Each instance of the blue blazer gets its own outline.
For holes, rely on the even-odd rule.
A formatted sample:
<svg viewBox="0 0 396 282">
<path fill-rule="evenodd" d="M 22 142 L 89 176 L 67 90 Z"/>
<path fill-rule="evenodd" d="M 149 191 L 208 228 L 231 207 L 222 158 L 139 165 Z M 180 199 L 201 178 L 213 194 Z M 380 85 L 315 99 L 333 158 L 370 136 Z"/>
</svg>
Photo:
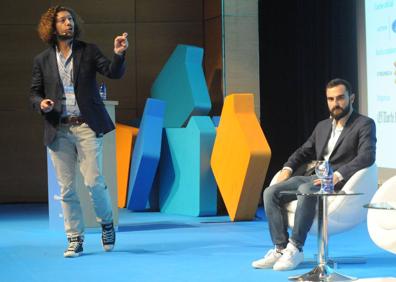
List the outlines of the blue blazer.
<svg viewBox="0 0 396 282">
<path fill-rule="evenodd" d="M 337 171 L 345 178 L 335 187 L 338 191 L 352 175 L 359 170 L 370 166 L 375 162 L 376 150 L 376 130 L 375 123 L 372 119 L 354 112 L 352 112 L 339 138 L 329 159 L 331 165 L 334 171 Z M 314 160 L 322 160 L 329 140 L 332 128 L 332 120 L 331 118 L 318 122 L 312 134 L 304 144 L 292 154 L 284 165 L 291 168 L 295 171 L 302 165 Z"/>
<path fill-rule="evenodd" d="M 73 76 L 76 99 L 82 116 L 91 129 L 99 136 L 101 136 L 114 129 L 114 125 L 110 118 L 100 97 L 96 77 L 97 72 L 109 78 L 121 78 L 125 70 L 125 62 L 124 55 L 118 55 L 114 54 L 113 61 L 108 60 L 101 52 L 96 45 L 74 40 L 73 45 Z M 44 144 L 47 145 L 51 144 L 56 135 L 57 128 L 60 123 L 60 119 L 62 111 L 62 99 L 64 92 L 58 69 L 55 46 L 52 46 L 35 57 L 33 67 L 32 80 L 30 92 L 30 100 L 34 109 L 44 116 Z M 54 107 L 52 111 L 48 113 L 43 113 L 40 108 L 40 104 L 43 99 L 50 99 L 54 101 Z"/>
</svg>

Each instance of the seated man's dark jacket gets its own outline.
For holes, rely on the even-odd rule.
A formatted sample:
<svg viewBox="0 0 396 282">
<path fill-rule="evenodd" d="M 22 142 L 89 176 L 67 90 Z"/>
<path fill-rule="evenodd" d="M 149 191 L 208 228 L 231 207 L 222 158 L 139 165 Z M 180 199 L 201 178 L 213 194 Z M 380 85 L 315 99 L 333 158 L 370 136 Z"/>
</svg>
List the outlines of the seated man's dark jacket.
<svg viewBox="0 0 396 282">
<path fill-rule="evenodd" d="M 114 54 L 113 61 L 108 60 L 101 52 L 96 45 L 74 40 L 72 48 L 74 88 L 77 102 L 82 116 L 91 129 L 99 136 L 101 136 L 114 129 L 114 125 L 108 114 L 100 97 L 96 80 L 96 72 L 110 78 L 119 78 L 123 75 L 125 70 L 124 55 L 118 55 Z M 55 45 L 40 53 L 34 60 L 30 97 L 31 102 L 35 110 L 44 115 L 45 119 L 44 134 L 44 145 L 50 145 L 56 136 L 57 127 L 59 127 L 62 110 L 62 99 L 64 92 L 58 69 Z M 52 111 L 48 113 L 43 113 L 40 108 L 40 104 L 43 99 L 51 99 L 54 103 L 54 107 Z"/>
<path fill-rule="evenodd" d="M 329 159 L 331 165 L 334 171 L 338 171 L 342 175 L 344 179 L 335 186 L 336 191 L 340 190 L 354 173 L 362 169 L 370 166 L 375 162 L 376 150 L 376 130 L 374 121 L 372 119 L 354 112 L 352 112 L 342 131 L 340 136 Z M 309 139 L 298 149 L 292 154 L 284 166 L 292 168 L 294 171 L 298 171 L 301 166 L 315 160 L 323 160 L 324 152 L 327 147 L 332 128 L 332 119 L 329 118 L 318 123 Z"/>
</svg>

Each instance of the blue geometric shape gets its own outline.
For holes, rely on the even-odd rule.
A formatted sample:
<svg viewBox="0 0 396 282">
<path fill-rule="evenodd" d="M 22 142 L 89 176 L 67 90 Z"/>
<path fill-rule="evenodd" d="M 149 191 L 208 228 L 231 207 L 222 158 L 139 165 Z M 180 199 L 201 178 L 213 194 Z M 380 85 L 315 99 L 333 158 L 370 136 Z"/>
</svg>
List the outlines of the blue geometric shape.
<svg viewBox="0 0 396 282">
<path fill-rule="evenodd" d="M 211 103 L 205 78 L 202 66 L 203 53 L 203 49 L 198 47 L 185 45 L 178 45 L 159 74 L 154 83 L 151 90 L 151 97 L 163 100 L 167 103 L 165 116 L 164 127 L 180 127 L 185 124 L 189 117 L 195 115 L 205 115 L 211 110 Z"/>
<path fill-rule="evenodd" d="M 220 116 L 212 116 L 212 122 L 213 122 L 215 127 L 218 127 L 220 122 Z"/>
<path fill-rule="evenodd" d="M 146 209 L 155 176 L 160 158 L 163 126 L 165 110 L 165 102 L 157 99 L 147 99 L 142 119 L 134 148 L 130 166 L 130 172 L 128 190 L 127 206 L 126 207 L 128 210 L 139 211 Z"/>
<path fill-rule="evenodd" d="M 205 216 L 216 215 L 217 209 L 217 186 L 210 165 L 210 158 L 216 134 L 216 130 L 211 119 L 206 116 L 192 116 L 186 128 L 169 128 L 165 129 L 165 136 L 159 171 L 159 186 L 160 184 L 159 198 L 160 210 L 165 213 L 195 216 Z"/>
</svg>

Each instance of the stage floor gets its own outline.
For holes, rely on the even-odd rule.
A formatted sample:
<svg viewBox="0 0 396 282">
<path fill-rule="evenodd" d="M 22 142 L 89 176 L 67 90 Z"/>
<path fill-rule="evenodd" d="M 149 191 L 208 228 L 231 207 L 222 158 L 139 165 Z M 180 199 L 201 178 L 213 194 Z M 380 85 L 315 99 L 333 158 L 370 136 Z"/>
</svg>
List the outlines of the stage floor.
<svg viewBox="0 0 396 282">
<path fill-rule="evenodd" d="M 120 223 L 117 235 L 117 243 L 113 252 L 106 253 L 102 250 L 99 231 L 88 232 L 85 237 L 84 256 L 72 259 L 63 259 L 63 252 L 66 247 L 66 240 L 63 231 L 49 230 L 47 206 L 43 204 L 19 205 L 0 205 L 0 233 L 2 237 L 0 241 L 0 281 L 8 282 L 19 281 L 59 282 L 66 281 L 129 281 L 173 281 L 203 282 L 210 281 L 266 281 L 271 282 L 288 281 L 287 276 L 305 273 L 314 266 L 308 262 L 291 271 L 279 272 L 271 270 L 256 270 L 251 267 L 251 261 L 262 257 L 271 246 L 266 218 L 258 218 L 254 221 L 231 223 L 227 216 L 217 217 L 193 217 L 169 215 L 158 213 L 132 213 L 126 210 L 120 210 Z M 396 277 L 396 255 L 384 251 L 375 246 L 368 234 L 366 224 L 364 223 L 348 232 L 329 237 L 329 256 L 361 256 L 367 258 L 367 264 L 347 264 L 339 265 L 338 272 L 364 279 L 361 281 L 396 281 L 396 279 L 367 279 L 382 277 Z M 305 257 L 312 260 L 316 250 L 316 236 L 309 236 L 304 251 Z"/>
</svg>

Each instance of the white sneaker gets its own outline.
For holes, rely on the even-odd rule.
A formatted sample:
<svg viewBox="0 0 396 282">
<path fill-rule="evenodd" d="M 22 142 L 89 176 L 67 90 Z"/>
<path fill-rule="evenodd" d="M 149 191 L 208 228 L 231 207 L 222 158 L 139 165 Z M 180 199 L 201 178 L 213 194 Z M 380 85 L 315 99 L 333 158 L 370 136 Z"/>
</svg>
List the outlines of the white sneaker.
<svg viewBox="0 0 396 282">
<path fill-rule="evenodd" d="M 282 253 L 278 252 L 275 247 L 274 249 L 269 250 L 266 255 L 262 258 L 258 260 L 252 262 L 252 267 L 257 268 L 265 269 L 266 268 L 272 268 L 277 261 L 282 255 Z"/>
<path fill-rule="evenodd" d="M 300 253 L 299 249 L 289 242 L 287 246 L 282 252 L 282 256 L 276 262 L 273 266 L 273 269 L 278 271 L 281 270 L 290 270 L 295 268 L 304 260 L 304 256 L 302 250 Z"/>
</svg>

